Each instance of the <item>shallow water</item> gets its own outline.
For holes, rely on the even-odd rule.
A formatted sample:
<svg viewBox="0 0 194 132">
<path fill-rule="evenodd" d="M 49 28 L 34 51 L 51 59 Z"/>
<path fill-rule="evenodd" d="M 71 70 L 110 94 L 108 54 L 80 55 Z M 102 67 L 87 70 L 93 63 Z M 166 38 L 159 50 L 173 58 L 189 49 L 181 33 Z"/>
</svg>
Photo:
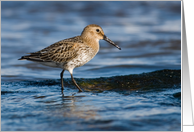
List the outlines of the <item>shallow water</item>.
<svg viewBox="0 0 194 132">
<path fill-rule="evenodd" d="M 112 130 L 139 130 L 137 131 L 146 130 L 180 130 L 181 122 L 181 115 L 180 88 L 165 89 L 141 91 L 135 91 L 131 92 L 127 91 L 118 91 L 90 92 L 77 93 L 77 89 L 65 87 L 64 95 L 61 94 L 59 85 L 50 86 L 46 85 L 36 85 L 30 82 L 23 82 L 10 82 L 2 83 L 1 108 L 2 130 L 48 130 L 52 131 L 57 130 L 57 131 L 66 130 Z"/>
<path fill-rule="evenodd" d="M 173 97 L 173 95 L 181 92 L 181 88 L 161 89 L 161 91 L 136 91 L 125 93 L 113 91 L 105 91 L 100 93 L 90 92 L 77 93 L 77 89 L 66 87 L 62 96 L 60 89 L 60 84 L 52 86 L 22 85 L 24 81 L 54 80 L 59 79 L 60 69 L 43 66 L 39 64 L 27 61 L 16 60 L 26 53 L 37 51 L 51 44 L 63 39 L 79 35 L 85 26 L 89 24 L 97 24 L 101 26 L 108 37 L 122 48 L 121 51 L 104 41 L 100 40 L 100 51 L 90 62 L 81 67 L 74 69 L 74 78 L 87 78 L 108 77 L 118 75 L 140 74 L 141 73 L 164 69 L 181 69 L 181 2 L 1 2 L 1 102 L 1 130 L 159 130 L 163 131 L 168 130 L 181 130 L 181 114 L 180 97 Z M 69 72 L 64 72 L 64 78 L 70 78 Z"/>
</svg>

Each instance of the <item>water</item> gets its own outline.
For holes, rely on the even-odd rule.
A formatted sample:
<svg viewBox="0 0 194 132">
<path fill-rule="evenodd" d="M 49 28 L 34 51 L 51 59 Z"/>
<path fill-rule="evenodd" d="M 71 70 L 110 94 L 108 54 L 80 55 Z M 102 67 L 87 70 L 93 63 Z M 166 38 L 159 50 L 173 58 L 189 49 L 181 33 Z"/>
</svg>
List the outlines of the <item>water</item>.
<svg viewBox="0 0 194 132">
<path fill-rule="evenodd" d="M 74 78 L 88 78 L 109 77 L 119 75 L 139 74 L 145 72 L 149 72 L 164 69 L 181 69 L 181 2 L 105 2 L 21 2 L 1 2 L 1 101 L 1 130 L 140 130 L 159 130 L 163 131 L 168 130 L 181 130 L 181 112 L 180 99 L 173 96 L 175 94 L 180 93 L 181 88 L 162 89 L 159 91 L 135 91 L 127 93 L 112 91 L 105 91 L 100 93 L 94 92 L 89 92 L 77 93 L 77 89 L 66 87 L 64 91 L 64 96 L 61 95 L 60 84 L 52 86 L 23 85 L 23 81 L 55 80 L 59 79 L 60 69 L 43 66 L 39 64 L 27 61 L 16 60 L 26 53 L 37 51 L 51 44 L 63 39 L 79 35 L 85 26 L 89 24 L 97 24 L 101 26 L 108 37 L 122 48 L 121 51 L 104 41 L 100 40 L 100 51 L 90 62 L 81 67 L 74 69 Z M 64 72 L 64 78 L 70 78 L 69 72 Z"/>
<path fill-rule="evenodd" d="M 3 90 L 10 91 L 1 95 L 1 103 L 2 113 L 1 117 L 2 121 L 1 125 L 3 130 L 33 130 L 31 131 L 42 130 L 58 131 L 65 130 L 110 130 L 139 130 L 137 131 L 145 130 L 149 131 L 150 130 L 180 130 L 181 123 L 180 122 L 181 118 L 180 107 L 180 99 L 174 97 L 172 93 L 180 92 L 180 89 L 174 89 L 168 90 L 139 92 L 137 91 L 133 93 L 122 93 L 111 91 L 113 92 L 105 91 L 100 93 L 90 92 L 76 93 L 77 89 L 65 88 L 64 92 L 66 96 L 61 96 L 60 91 L 60 87 L 52 86 L 45 86 L 41 87 L 33 86 L 25 86 L 16 83 L 12 88 L 6 86 L 10 84 L 2 84 Z"/>
</svg>

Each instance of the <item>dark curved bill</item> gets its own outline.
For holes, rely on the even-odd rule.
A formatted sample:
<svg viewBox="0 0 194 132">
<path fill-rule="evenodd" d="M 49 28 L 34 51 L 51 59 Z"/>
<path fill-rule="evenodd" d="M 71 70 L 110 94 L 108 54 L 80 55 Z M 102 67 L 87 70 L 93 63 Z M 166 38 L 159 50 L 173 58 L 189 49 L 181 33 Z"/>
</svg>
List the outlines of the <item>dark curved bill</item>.
<svg viewBox="0 0 194 132">
<path fill-rule="evenodd" d="M 108 38 L 108 37 L 104 35 L 103 39 L 111 44 L 116 47 L 120 50 L 121 50 L 121 48 Z"/>
</svg>

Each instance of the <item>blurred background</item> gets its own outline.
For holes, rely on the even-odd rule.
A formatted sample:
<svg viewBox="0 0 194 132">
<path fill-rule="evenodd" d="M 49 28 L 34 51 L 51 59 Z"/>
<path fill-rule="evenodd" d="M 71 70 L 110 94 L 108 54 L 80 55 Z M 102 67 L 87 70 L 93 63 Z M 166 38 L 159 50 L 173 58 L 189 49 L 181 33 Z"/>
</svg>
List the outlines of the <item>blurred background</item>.
<svg viewBox="0 0 194 132">
<path fill-rule="evenodd" d="M 45 2 L 38 1 L 24 2 L 26 1 L 14 2 L 11 1 L 7 2 L 2 1 L 1 6 L 1 76 L 3 81 L 10 80 L 43 79 L 54 79 L 59 78 L 60 69 L 47 67 L 33 62 L 25 61 L 18 61 L 19 58 L 27 53 L 40 50 L 60 40 L 80 35 L 84 27 L 90 24 L 97 24 L 101 26 L 108 37 L 122 48 L 121 51 L 101 39 L 100 44 L 100 51 L 90 62 L 74 70 L 74 78 L 88 78 L 105 77 L 119 75 L 137 74 L 162 69 L 181 69 L 181 1 L 162 2 L 142 1 L 141 2 L 125 1 L 119 2 L 115 1 L 111 2 L 105 1 L 85 2 L 69 1 L 53 1 Z M 64 74 L 64 78 L 68 78 L 71 76 L 66 71 Z"/>
<path fill-rule="evenodd" d="M 4 131 L 38 131 L 47 130 L 51 131 L 90 130 L 119 131 L 123 130 L 128 131 L 181 131 L 181 84 L 170 88 L 162 88 L 131 91 L 105 91 L 97 92 L 93 91 L 78 93 L 76 88 L 70 87 L 65 87 L 63 97 L 61 93 L 60 82 L 60 76 L 61 69 L 48 67 L 29 61 L 19 61 L 18 59 L 27 53 L 38 51 L 58 41 L 75 36 L 80 35 L 84 27 L 90 24 L 97 24 L 102 27 L 107 37 L 108 37 L 123 49 L 119 50 L 103 40 L 100 41 L 100 52 L 89 62 L 81 67 L 74 69 L 74 78 L 89 78 L 108 77 L 120 75 L 140 74 L 165 69 L 181 69 L 181 1 L 163 1 L 158 2 L 150 1 L 97 1 L 93 2 L 69 1 L 2 1 L 1 4 L 1 130 Z M 66 71 L 63 78 L 70 78 L 70 74 Z M 52 85 L 47 82 L 56 82 Z"/>
</svg>

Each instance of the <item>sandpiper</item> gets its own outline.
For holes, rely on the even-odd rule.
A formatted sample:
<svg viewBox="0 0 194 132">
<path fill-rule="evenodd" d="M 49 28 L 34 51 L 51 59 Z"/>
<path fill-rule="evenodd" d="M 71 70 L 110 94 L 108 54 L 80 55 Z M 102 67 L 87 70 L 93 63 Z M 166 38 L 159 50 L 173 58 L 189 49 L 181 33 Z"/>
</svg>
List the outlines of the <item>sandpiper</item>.
<svg viewBox="0 0 194 132">
<path fill-rule="evenodd" d="M 40 63 L 47 66 L 54 67 L 62 68 L 63 69 L 61 73 L 60 72 L 61 82 L 61 87 L 62 91 L 64 89 L 63 80 L 63 74 L 65 70 L 69 71 L 72 80 L 75 85 L 79 90 L 79 92 L 82 92 L 82 90 L 78 85 L 74 79 L 73 76 L 73 69 L 77 67 L 79 67 L 85 64 L 89 61 L 96 55 L 99 50 L 99 40 L 103 39 L 116 47 L 121 50 L 122 49 L 107 37 L 105 35 L 101 27 L 95 24 L 92 24 L 85 27 L 80 36 L 78 36 L 62 40 L 51 45 L 39 51 L 31 53 L 29 53 L 30 55 L 23 56 L 18 60 L 28 60 Z"/>
</svg>

